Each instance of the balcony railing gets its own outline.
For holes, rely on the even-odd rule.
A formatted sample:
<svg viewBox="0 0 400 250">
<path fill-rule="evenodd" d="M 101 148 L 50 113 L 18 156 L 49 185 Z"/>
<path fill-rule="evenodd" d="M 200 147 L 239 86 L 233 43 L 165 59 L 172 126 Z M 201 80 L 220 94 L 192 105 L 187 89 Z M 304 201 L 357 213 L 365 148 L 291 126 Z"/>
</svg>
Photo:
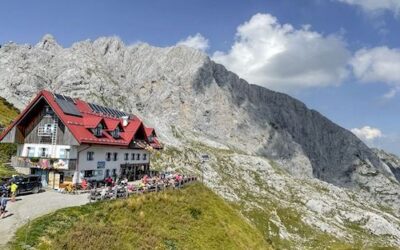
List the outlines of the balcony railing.
<svg viewBox="0 0 400 250">
<path fill-rule="evenodd" d="M 11 163 L 13 167 L 26 168 L 30 168 L 51 169 L 70 170 L 74 170 L 76 169 L 77 161 L 76 159 L 63 159 L 43 158 L 39 158 L 19 157 L 15 156 L 11 158 Z"/>
<path fill-rule="evenodd" d="M 54 128 L 52 127 L 47 127 L 41 126 L 43 127 L 38 127 L 38 136 L 52 136 L 54 132 Z"/>
</svg>

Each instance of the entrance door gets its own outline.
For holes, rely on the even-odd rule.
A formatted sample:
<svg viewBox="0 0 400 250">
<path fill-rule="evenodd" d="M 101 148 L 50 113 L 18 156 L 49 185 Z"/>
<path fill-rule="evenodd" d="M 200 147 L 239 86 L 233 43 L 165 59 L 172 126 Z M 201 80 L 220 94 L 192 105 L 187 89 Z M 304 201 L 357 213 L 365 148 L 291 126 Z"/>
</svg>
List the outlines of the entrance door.
<svg viewBox="0 0 400 250">
<path fill-rule="evenodd" d="M 32 168 L 31 171 L 31 173 L 35 175 L 39 175 L 41 179 L 41 183 L 44 188 L 48 186 L 48 176 L 49 178 L 48 172 L 47 170 Z"/>
</svg>

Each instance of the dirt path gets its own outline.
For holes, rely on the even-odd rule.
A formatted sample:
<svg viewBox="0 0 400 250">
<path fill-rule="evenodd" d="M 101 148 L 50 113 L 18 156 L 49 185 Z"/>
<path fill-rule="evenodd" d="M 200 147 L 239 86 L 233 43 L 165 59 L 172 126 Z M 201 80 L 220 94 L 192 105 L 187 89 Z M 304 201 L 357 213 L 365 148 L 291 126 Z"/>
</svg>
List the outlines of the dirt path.
<svg viewBox="0 0 400 250">
<path fill-rule="evenodd" d="M 48 191 L 37 194 L 31 194 L 20 196 L 15 203 L 8 202 L 7 209 L 11 215 L 1 220 L 0 221 L 0 248 L 4 247 L 7 242 L 11 240 L 17 229 L 28 221 L 38 217 L 52 212 L 61 208 L 82 205 L 88 203 L 88 194 L 76 195 L 61 194 L 54 191 Z"/>
</svg>

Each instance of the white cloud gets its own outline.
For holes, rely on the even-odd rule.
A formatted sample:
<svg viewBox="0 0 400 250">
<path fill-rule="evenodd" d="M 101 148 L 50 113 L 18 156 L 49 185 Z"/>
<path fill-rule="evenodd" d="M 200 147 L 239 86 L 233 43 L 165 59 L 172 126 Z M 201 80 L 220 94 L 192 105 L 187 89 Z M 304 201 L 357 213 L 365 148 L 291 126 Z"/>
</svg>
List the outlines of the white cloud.
<svg viewBox="0 0 400 250">
<path fill-rule="evenodd" d="M 204 51 L 208 49 L 209 47 L 209 43 L 208 39 L 207 39 L 199 33 L 198 33 L 193 36 L 189 36 L 185 39 L 178 42 L 177 45 L 182 45 Z"/>
<path fill-rule="evenodd" d="M 393 11 L 397 16 L 400 12 L 400 1 L 398 0 L 337 0 L 337 1 L 349 4 L 350 5 L 355 5 L 360 7 L 365 11 L 371 13 L 381 12 L 384 11 Z"/>
<path fill-rule="evenodd" d="M 331 35 L 325 36 L 311 30 L 309 25 L 304 25 L 301 29 L 296 29 L 289 24 L 280 24 L 276 18 L 268 14 L 256 14 L 247 22 L 241 25 L 237 28 L 236 39 L 229 52 L 224 52 L 218 51 L 213 54 L 212 58 L 251 83 L 282 91 L 310 87 L 321 86 L 338 85 L 348 76 L 348 71 L 346 67 L 350 54 L 341 38 L 335 35 Z"/>
<path fill-rule="evenodd" d="M 368 126 L 365 126 L 361 128 L 355 128 L 351 129 L 352 134 L 353 133 L 362 140 L 368 142 L 373 140 L 379 138 L 383 137 L 383 134 L 379 129 Z"/>
<path fill-rule="evenodd" d="M 391 90 L 383 97 L 388 98 L 393 98 L 400 89 L 400 49 L 391 49 L 387 47 L 376 47 L 371 49 L 362 49 L 356 52 L 353 57 L 350 61 L 350 65 L 352 66 L 354 75 L 359 81 L 367 83 L 372 83 L 379 82 L 384 83 L 391 86 Z"/>
</svg>

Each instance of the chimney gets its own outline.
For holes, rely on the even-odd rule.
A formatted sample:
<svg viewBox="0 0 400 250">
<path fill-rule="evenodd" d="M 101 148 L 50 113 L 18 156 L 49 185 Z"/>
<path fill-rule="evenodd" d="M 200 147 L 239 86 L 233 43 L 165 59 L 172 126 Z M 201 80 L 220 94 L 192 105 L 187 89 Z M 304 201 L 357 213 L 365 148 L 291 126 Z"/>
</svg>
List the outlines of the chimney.
<svg viewBox="0 0 400 250">
<path fill-rule="evenodd" d="M 129 121 L 129 116 L 124 116 L 120 117 L 122 118 L 122 123 L 123 127 L 126 127 L 128 125 Z"/>
</svg>

